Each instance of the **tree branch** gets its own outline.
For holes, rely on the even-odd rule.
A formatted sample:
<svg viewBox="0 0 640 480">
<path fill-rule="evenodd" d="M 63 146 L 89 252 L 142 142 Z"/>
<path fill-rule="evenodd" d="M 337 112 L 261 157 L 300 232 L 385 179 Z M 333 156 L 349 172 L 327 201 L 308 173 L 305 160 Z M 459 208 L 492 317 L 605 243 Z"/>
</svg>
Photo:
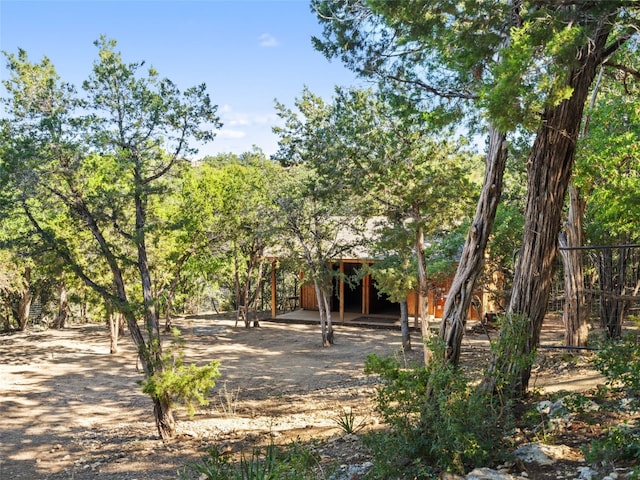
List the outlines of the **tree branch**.
<svg viewBox="0 0 640 480">
<path fill-rule="evenodd" d="M 640 71 L 624 65 L 611 62 L 606 61 L 608 62 L 604 62 L 604 65 L 608 67 L 614 68 L 621 71 L 631 75 L 636 78 L 640 80 Z"/>
<path fill-rule="evenodd" d="M 467 93 L 452 91 L 444 92 L 418 79 L 410 80 L 393 75 L 379 73 L 379 75 L 399 83 L 413 85 L 418 87 L 441 98 L 454 99 L 474 100 L 477 97 L 469 93 Z"/>
</svg>

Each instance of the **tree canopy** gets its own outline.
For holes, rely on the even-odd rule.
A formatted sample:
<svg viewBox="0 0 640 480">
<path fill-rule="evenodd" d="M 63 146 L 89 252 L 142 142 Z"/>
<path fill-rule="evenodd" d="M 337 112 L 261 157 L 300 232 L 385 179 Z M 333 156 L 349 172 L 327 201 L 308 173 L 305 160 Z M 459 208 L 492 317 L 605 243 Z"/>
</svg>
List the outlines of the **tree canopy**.
<svg viewBox="0 0 640 480">
<path fill-rule="evenodd" d="M 169 180 L 185 157 L 196 152 L 192 140 L 211 141 L 215 135 L 211 128 L 221 125 L 204 84 L 181 91 L 170 80 L 161 78 L 153 68 L 141 72 L 144 62 L 125 64 L 113 40 L 102 37 L 94 43 L 98 49 L 98 57 L 88 78 L 82 85 L 82 95 L 75 87 L 61 81 L 47 57 L 39 63 L 31 63 L 25 51 L 6 55 L 11 76 L 4 83 L 9 96 L 5 100 L 8 117 L 2 120 L 2 165 L 0 177 L 3 216 L 19 217 L 29 242 L 21 243 L 31 254 L 39 248 L 54 252 L 78 278 L 100 295 L 106 303 L 122 312 L 138 349 L 146 380 L 162 386 L 160 378 L 165 373 L 171 376 L 171 366 L 162 352 L 157 314 L 157 300 L 153 287 L 153 259 L 149 258 L 149 237 L 161 227 L 158 199 L 170 188 Z M 156 389 L 152 395 L 158 431 L 164 439 L 176 434 L 171 407 L 175 396 L 167 389 Z M 138 323 L 138 318 L 144 318 L 144 334 Z M 218 368 L 212 364 L 208 376 Z"/>
<path fill-rule="evenodd" d="M 527 164 L 527 199 L 521 252 L 516 267 L 508 314 L 527 318 L 528 339 L 519 352 L 525 357 L 536 347 L 550 289 L 564 198 L 571 175 L 583 109 L 598 65 L 618 65 L 620 46 L 630 44 L 640 25 L 640 11 L 636 3 L 624 1 L 585 2 L 581 1 L 450 1 L 391 2 L 371 0 L 316 0 L 311 4 L 324 28 L 323 39 L 315 39 L 316 47 L 330 58 L 337 57 L 363 76 L 379 80 L 382 89 L 397 101 L 408 103 L 424 113 L 425 118 L 435 122 L 459 122 L 465 118 L 473 120 L 472 125 L 482 125 L 485 118 L 489 123 L 490 138 L 487 159 L 487 172 L 497 172 L 486 177 L 476 216 L 454 284 L 467 286 L 449 295 L 448 303 L 467 296 L 475 280 L 482 257 L 470 255 L 471 250 L 483 250 L 492 224 L 501 190 L 504 165 L 504 134 L 518 131 L 535 132 Z M 508 387 L 521 392 L 527 389 L 530 372 L 527 367 L 519 367 L 522 375 Z M 456 332 L 449 336 L 447 351 L 457 351 L 461 338 L 459 325 Z M 497 358 L 496 363 L 510 369 L 510 363 Z M 453 321 L 454 326 L 465 322 L 461 318 Z"/>
</svg>

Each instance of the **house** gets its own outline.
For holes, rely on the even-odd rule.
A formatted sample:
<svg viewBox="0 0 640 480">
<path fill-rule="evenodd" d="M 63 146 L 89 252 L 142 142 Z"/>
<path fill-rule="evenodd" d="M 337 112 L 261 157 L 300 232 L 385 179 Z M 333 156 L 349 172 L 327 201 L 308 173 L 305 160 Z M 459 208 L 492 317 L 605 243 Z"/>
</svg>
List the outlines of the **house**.
<svg viewBox="0 0 640 480">
<path fill-rule="evenodd" d="M 336 233 L 337 242 L 352 245 L 344 258 L 336 259 L 332 264 L 334 269 L 342 274 L 334 276 L 331 303 L 332 320 L 346 323 L 389 323 L 400 322 L 400 303 L 391 302 L 385 295 L 380 295 L 375 283 L 370 275 L 365 275 L 354 285 L 339 278 L 356 278 L 358 270 L 364 265 L 376 262 L 376 258 L 367 249 L 364 239 L 374 237 L 378 228 L 386 222 L 384 217 L 369 219 L 363 231 L 355 235 L 346 228 Z M 283 299 L 278 287 L 278 256 L 272 256 L 271 289 L 271 315 L 273 319 L 285 318 L 293 321 L 304 318 L 314 319 L 318 318 L 303 312 L 318 312 L 318 307 L 314 285 L 310 283 L 295 284 L 295 291 L 289 291 Z M 418 327 L 418 321 L 424 317 L 430 322 L 436 322 L 442 318 L 447 293 L 454 275 L 444 281 L 434 282 L 427 295 L 427 312 L 420 311 L 420 304 L 417 292 L 410 293 L 407 298 L 408 314 L 414 321 L 414 325 Z M 468 318 L 474 320 L 481 319 L 485 312 L 493 310 L 489 295 L 479 288 L 469 311 Z"/>
<path fill-rule="evenodd" d="M 342 323 L 356 323 L 389 324 L 398 323 L 400 318 L 400 304 L 389 300 L 385 295 L 380 295 L 370 275 L 366 275 L 354 286 L 336 277 L 334 281 L 331 303 L 332 319 Z M 286 299 L 278 298 L 277 277 L 277 262 L 273 259 L 271 273 L 271 315 L 273 319 L 303 320 L 313 318 L 309 313 L 319 311 L 313 283 L 303 283 L 297 286 L 293 295 L 289 295 Z M 442 317 L 447 293 L 450 287 L 453 276 L 444 281 L 434 283 L 428 294 L 426 318 L 431 322 L 438 322 Z M 486 312 L 492 310 L 493 306 L 487 292 L 478 288 L 476 298 L 469 310 L 469 320 L 480 320 Z M 364 263 L 372 263 L 367 259 L 341 259 L 333 263 L 335 269 L 345 276 L 354 276 Z M 407 296 L 408 314 L 416 326 L 423 317 L 417 292 L 412 292 Z"/>
</svg>

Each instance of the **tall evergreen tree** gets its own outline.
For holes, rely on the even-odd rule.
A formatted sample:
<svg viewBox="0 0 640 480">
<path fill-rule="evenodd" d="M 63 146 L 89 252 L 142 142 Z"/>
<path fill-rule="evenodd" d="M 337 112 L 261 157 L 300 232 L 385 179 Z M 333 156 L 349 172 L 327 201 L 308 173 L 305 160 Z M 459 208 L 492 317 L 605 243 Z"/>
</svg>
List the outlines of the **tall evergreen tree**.
<svg viewBox="0 0 640 480">
<path fill-rule="evenodd" d="M 103 37 L 96 41 L 98 55 L 89 78 L 82 85 L 84 93 L 81 97 L 74 87 L 62 82 L 47 58 L 38 63 L 30 62 L 25 51 L 7 55 L 10 77 L 4 84 L 9 95 L 6 102 L 9 117 L 2 122 L 3 146 L 2 189 L 11 193 L 11 213 L 27 219 L 32 236 L 59 256 L 77 276 L 123 314 L 139 354 L 146 381 L 145 391 L 152 397 L 157 428 L 163 440 L 176 434 L 172 407 L 175 391 L 162 387 L 164 373 L 172 368 L 163 354 L 148 245 L 149 232 L 159 226 L 152 202 L 167 188 L 167 181 L 184 156 L 196 151 L 188 145 L 191 140 L 211 140 L 215 134 L 204 125 L 219 126 L 218 120 L 204 85 L 190 88 L 183 93 L 169 80 L 160 78 L 152 67 L 141 76 L 142 63 L 124 63 L 114 41 Z"/>
<path fill-rule="evenodd" d="M 339 1 L 319 0 L 311 3 L 324 27 L 324 41 L 316 40 L 317 47 L 330 57 L 338 57 L 362 75 L 379 79 L 385 86 L 404 93 L 405 98 L 437 120 L 484 116 L 492 124 L 489 153 L 495 155 L 495 161 L 487 161 L 487 171 L 492 167 L 502 168 L 503 133 L 522 128 L 536 133 L 528 161 L 527 198 L 524 231 L 507 318 L 524 317 L 527 341 L 506 355 L 516 359 L 533 351 L 538 343 L 554 269 L 562 208 L 573 165 L 576 144 L 584 106 L 598 67 L 612 58 L 618 49 L 637 34 L 640 12 L 637 2 L 620 0 L 588 1 L 579 0 L 557 1 L 457 1 L 451 0 L 400 2 L 357 0 Z M 499 198 L 502 176 L 498 175 L 494 184 L 486 175 L 484 190 L 490 194 L 483 222 L 472 225 L 465 250 L 483 251 L 493 221 L 495 199 Z M 507 358 L 496 358 L 487 388 L 495 388 L 495 378 L 517 369 L 508 388 L 517 393 L 526 391 L 530 375 L 530 367 L 517 366 Z M 459 350 L 460 335 L 448 347 Z M 462 281 L 473 280 L 473 275 L 458 275 Z M 468 265 L 478 264 L 475 259 L 467 258 Z M 482 196 L 478 208 L 484 208 Z M 483 241 L 473 242 L 478 235 Z"/>
</svg>

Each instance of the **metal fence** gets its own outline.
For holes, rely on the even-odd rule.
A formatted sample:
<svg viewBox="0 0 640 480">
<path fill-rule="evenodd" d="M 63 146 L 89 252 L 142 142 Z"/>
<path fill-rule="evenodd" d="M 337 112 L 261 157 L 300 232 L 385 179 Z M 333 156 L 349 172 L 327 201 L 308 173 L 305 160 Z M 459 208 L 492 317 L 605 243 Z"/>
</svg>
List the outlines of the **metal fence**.
<svg viewBox="0 0 640 480">
<path fill-rule="evenodd" d="M 616 337 L 620 335 L 620 330 L 623 320 L 630 315 L 640 314 L 640 244 L 623 244 L 621 245 L 590 245 L 579 247 L 561 247 L 561 250 L 580 251 L 582 254 L 584 286 L 583 297 L 583 311 L 593 319 L 599 318 L 603 325 L 609 332 L 610 336 Z M 564 290 L 564 264 L 558 255 L 558 267 L 553 286 L 548 310 L 562 312 L 566 298 Z"/>
</svg>

